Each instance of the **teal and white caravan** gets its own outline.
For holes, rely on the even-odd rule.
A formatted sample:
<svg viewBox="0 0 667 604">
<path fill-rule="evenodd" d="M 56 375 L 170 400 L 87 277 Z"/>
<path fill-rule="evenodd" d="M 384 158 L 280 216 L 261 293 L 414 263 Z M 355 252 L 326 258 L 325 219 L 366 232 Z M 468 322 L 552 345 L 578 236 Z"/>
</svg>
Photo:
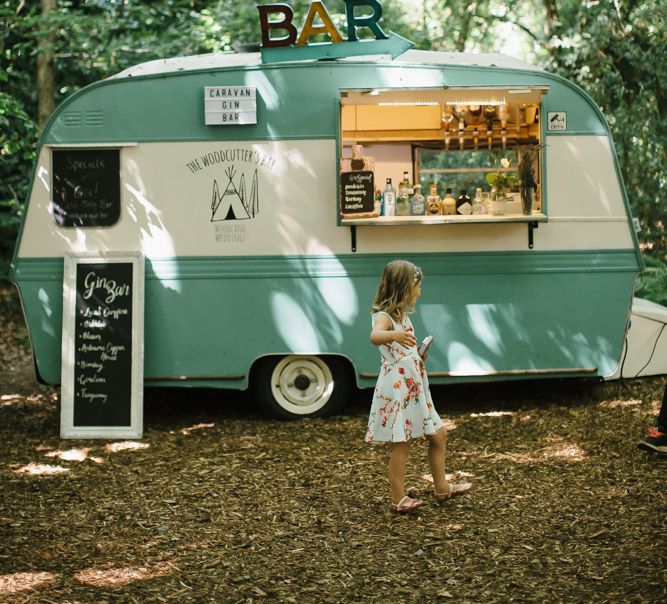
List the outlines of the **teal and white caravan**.
<svg viewBox="0 0 667 604">
<path fill-rule="evenodd" d="M 427 366 L 432 384 L 534 378 L 618 375 L 633 298 L 633 282 L 643 265 L 609 127 L 595 104 L 580 88 L 555 75 L 502 55 L 473 55 L 409 50 L 396 58 L 381 56 L 266 63 L 260 53 L 217 54 L 147 62 L 83 89 L 62 103 L 44 129 L 10 275 L 20 291 L 39 378 L 50 385 L 60 382 L 63 260 L 69 252 L 142 253 L 145 258 L 145 336 L 144 379 L 145 385 L 252 389 L 267 408 L 282 417 L 315 416 L 341 408 L 352 386 L 373 387 L 379 370 L 379 353 L 369 342 L 370 306 L 383 266 L 392 259 L 406 258 L 423 267 L 423 294 L 413 319 L 418 338 L 433 335 Z M 426 213 L 404 209 L 417 184 L 424 190 Z M 389 178 L 397 192 L 396 208 L 380 199 Z M 443 201 L 450 187 L 459 211 Z"/>
</svg>

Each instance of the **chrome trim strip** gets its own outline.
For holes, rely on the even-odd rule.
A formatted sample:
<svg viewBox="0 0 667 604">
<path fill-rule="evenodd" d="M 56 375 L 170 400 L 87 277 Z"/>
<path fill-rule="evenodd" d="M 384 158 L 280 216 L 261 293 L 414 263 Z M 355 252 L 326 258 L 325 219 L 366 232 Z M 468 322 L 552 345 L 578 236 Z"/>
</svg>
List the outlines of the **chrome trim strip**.
<svg viewBox="0 0 667 604">
<path fill-rule="evenodd" d="M 438 372 L 438 371 L 427 372 L 428 377 L 480 377 L 503 376 L 537 375 L 585 373 L 586 374 L 595 373 L 598 368 L 552 368 L 550 369 L 503 370 L 475 373 L 459 372 L 453 371 L 449 372 L 445 371 Z M 365 379 L 374 379 L 378 377 L 379 373 L 360 373 L 359 376 Z"/>
</svg>

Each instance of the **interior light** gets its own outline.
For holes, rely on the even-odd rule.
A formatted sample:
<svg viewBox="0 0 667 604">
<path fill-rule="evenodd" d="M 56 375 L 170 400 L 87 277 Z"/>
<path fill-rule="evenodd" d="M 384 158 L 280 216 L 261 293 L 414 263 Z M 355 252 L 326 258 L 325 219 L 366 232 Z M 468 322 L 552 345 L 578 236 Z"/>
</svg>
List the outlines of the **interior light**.
<svg viewBox="0 0 667 604">
<path fill-rule="evenodd" d="M 381 102 L 377 104 L 380 106 L 389 106 L 393 107 L 412 106 L 439 106 L 440 103 L 433 101 L 414 101 L 410 102 Z"/>
<path fill-rule="evenodd" d="M 506 100 L 466 100 L 446 101 L 445 104 L 448 105 L 460 106 L 465 105 L 473 105 L 498 106 L 504 104 Z"/>
</svg>

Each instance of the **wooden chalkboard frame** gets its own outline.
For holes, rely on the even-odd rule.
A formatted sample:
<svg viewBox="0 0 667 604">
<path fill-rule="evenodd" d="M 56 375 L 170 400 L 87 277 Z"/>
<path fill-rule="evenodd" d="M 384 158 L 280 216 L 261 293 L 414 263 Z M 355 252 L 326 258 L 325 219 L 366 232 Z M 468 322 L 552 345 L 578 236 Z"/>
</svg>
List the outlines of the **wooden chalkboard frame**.
<svg viewBox="0 0 667 604">
<path fill-rule="evenodd" d="M 97 253 L 66 253 L 64 259 L 62 341 L 60 437 L 66 439 L 73 438 L 110 439 L 133 438 L 142 438 L 143 434 L 144 308 L 144 255 L 138 252 Z M 130 409 L 130 426 L 85 426 L 75 425 L 74 411 L 75 395 L 75 367 L 76 357 L 75 342 L 77 290 L 77 267 L 83 264 L 107 264 L 110 263 L 123 263 L 132 265 L 132 317 L 130 389 L 131 394 Z"/>
</svg>

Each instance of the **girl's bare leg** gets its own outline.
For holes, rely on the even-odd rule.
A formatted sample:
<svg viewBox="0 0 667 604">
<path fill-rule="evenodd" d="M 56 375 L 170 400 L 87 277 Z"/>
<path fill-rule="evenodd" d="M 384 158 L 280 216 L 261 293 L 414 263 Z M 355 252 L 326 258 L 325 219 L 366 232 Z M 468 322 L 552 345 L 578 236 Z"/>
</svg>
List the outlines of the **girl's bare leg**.
<svg viewBox="0 0 667 604">
<path fill-rule="evenodd" d="M 448 492 L 448 482 L 446 478 L 445 460 L 446 456 L 446 451 L 447 433 L 444 428 L 432 435 L 428 435 L 429 440 L 428 461 L 434 483 L 435 492 L 439 494 L 444 494 Z"/>
<path fill-rule="evenodd" d="M 390 487 L 392 502 L 396 505 L 405 495 L 405 482 L 406 470 L 409 453 L 409 442 L 393 442 L 388 466 Z"/>
</svg>

